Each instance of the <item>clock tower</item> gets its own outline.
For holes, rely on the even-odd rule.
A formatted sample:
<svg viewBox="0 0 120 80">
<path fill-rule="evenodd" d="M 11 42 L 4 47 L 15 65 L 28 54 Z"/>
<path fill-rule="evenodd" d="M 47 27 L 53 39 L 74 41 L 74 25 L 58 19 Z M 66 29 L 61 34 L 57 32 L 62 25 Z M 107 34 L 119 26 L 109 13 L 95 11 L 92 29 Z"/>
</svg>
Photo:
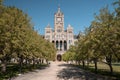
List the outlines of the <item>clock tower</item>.
<svg viewBox="0 0 120 80">
<path fill-rule="evenodd" d="M 73 28 L 71 25 L 68 25 L 66 28 L 68 29 L 64 29 L 64 15 L 61 11 L 59 6 L 58 9 L 56 13 L 54 15 L 54 29 L 52 29 L 50 25 L 47 25 L 45 29 L 45 39 L 53 43 L 57 50 L 56 55 L 56 59 L 60 61 L 61 61 L 62 57 L 62 53 L 63 54 L 69 49 L 70 45 L 74 45 L 74 41 L 75 41 L 74 37 Z"/>
<path fill-rule="evenodd" d="M 58 9 L 59 10 L 55 13 L 54 24 L 55 33 L 64 32 L 64 15 L 61 11 L 59 6 Z"/>
</svg>

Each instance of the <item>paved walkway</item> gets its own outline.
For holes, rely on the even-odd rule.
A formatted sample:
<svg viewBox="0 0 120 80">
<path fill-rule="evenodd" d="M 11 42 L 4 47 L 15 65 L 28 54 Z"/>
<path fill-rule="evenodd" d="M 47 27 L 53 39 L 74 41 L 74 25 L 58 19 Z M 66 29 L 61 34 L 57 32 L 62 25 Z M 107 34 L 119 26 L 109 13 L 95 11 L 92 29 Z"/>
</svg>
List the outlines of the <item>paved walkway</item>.
<svg viewBox="0 0 120 80">
<path fill-rule="evenodd" d="M 87 72 L 83 70 L 72 66 L 63 62 L 51 62 L 50 67 L 45 68 L 47 69 L 35 70 L 37 71 L 27 73 L 19 76 L 11 80 L 112 80 L 110 79 L 109 78 L 98 75 L 88 72 Z"/>
<path fill-rule="evenodd" d="M 50 67 L 48 67 L 45 69 L 37 70 L 33 72 L 28 73 L 21 75 L 18 77 L 12 80 L 58 80 L 57 77 L 57 73 L 64 68 L 65 68 L 65 66 L 59 67 L 61 66 L 57 66 L 59 65 L 63 63 L 64 62 L 51 62 Z"/>
</svg>

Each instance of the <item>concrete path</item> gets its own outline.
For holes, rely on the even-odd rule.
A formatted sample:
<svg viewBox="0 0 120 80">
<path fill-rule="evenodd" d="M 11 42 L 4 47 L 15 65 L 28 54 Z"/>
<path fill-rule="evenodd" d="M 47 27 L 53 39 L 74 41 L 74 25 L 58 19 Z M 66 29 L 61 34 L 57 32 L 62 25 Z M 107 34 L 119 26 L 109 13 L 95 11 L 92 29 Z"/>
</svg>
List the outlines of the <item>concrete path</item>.
<svg viewBox="0 0 120 80">
<path fill-rule="evenodd" d="M 66 67 L 64 66 L 61 67 L 57 65 L 63 64 L 63 62 L 51 62 L 50 67 L 48 67 L 45 69 L 40 70 L 36 70 L 33 72 L 28 73 L 21 75 L 14 79 L 11 80 L 58 80 L 57 75 L 58 72 L 64 68 Z"/>
<path fill-rule="evenodd" d="M 33 72 L 31 72 L 24 74 L 23 74 L 11 80 L 113 80 L 107 77 L 105 77 L 91 73 L 92 72 L 87 72 L 81 69 L 77 68 L 65 63 L 66 62 L 51 62 L 50 67 L 45 68 L 47 69 L 37 70 Z"/>
</svg>

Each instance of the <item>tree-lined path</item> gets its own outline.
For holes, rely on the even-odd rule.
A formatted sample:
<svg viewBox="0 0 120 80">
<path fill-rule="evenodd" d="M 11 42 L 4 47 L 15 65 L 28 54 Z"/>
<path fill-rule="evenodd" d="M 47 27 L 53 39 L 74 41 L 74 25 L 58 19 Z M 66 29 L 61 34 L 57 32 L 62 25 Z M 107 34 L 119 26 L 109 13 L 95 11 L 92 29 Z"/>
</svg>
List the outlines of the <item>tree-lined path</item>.
<svg viewBox="0 0 120 80">
<path fill-rule="evenodd" d="M 79 68 L 73 66 L 64 62 L 51 62 L 50 67 L 48 67 L 44 69 L 36 70 L 32 72 L 24 74 L 21 75 L 13 79 L 14 80 L 112 80 L 107 77 L 105 77 L 98 75 L 95 74 L 90 72 L 87 72 Z"/>
<path fill-rule="evenodd" d="M 61 38 L 63 41 L 67 39 L 64 37 L 68 35 L 68 40 L 67 44 L 70 44 L 70 48 L 62 55 L 63 54 L 59 55 L 62 56 L 62 61 L 75 61 L 77 65 L 78 64 L 82 65 L 85 69 L 87 64 L 87 67 L 91 68 L 91 64 L 92 65 L 94 66 L 94 70 L 97 74 L 92 73 L 76 67 L 72 65 L 68 64 L 64 62 L 60 62 L 55 61 L 57 50 L 55 45 L 44 38 L 46 37 L 49 39 L 51 38 L 50 35 L 44 36 L 40 34 L 38 30 L 36 30 L 34 24 L 33 24 L 31 19 L 27 13 L 24 13 L 27 11 L 22 9 L 15 6 L 7 6 L 3 4 L 3 0 L 0 0 L 0 80 L 4 80 L 10 78 L 12 78 L 12 80 L 115 80 L 119 78 L 118 80 L 120 80 L 120 67 L 119 69 L 120 61 L 120 0 L 116 0 L 112 5 L 114 7 L 113 11 L 109 10 L 108 6 L 101 8 L 100 11 L 94 14 L 94 18 L 91 22 L 89 26 L 86 26 L 85 30 L 80 32 L 77 37 L 75 44 L 71 45 L 71 40 L 72 42 L 74 35 L 70 33 L 72 32 L 67 30 L 71 35 L 65 34 L 65 36 L 61 30 L 65 30 L 57 27 L 57 33 L 58 31 L 59 35 L 55 34 L 52 33 L 56 37 L 51 36 L 53 40 L 59 40 Z M 56 62 L 51 62 L 50 66 L 48 67 L 41 67 L 44 63 L 45 60 L 47 64 L 48 62 L 49 61 L 54 61 Z M 111 79 L 111 78 L 99 75 L 101 73 L 106 73 L 106 75 L 108 75 L 112 77 L 116 76 L 116 79 Z M 102 62 L 103 68 L 98 67 Z M 23 73 L 17 77 L 13 78 L 15 76 L 19 74 L 19 73 Z M 64 21 L 65 20 L 59 19 L 57 25 L 60 21 Z M 76 26 L 79 27 L 75 29 L 81 30 L 79 26 Z M 44 20 L 40 21 L 42 22 L 38 22 L 43 24 Z M 91 1 L 92 4 L 96 1 Z M 74 18 L 74 21 L 79 18 Z M 69 46 L 64 43 L 61 43 L 67 46 Z M 40 25 L 40 30 L 42 30 L 41 26 Z M 46 8 L 46 11 L 48 11 L 48 8 Z M 51 33 L 49 30 L 47 33 Z M 85 23 L 85 25 L 87 21 L 86 19 Z M 30 73 L 31 70 L 35 70 L 31 72 Z M 59 18 L 62 15 L 60 14 Z M 62 27 L 64 25 L 63 22 Z M 57 39 L 54 38 L 57 37 Z M 40 67 L 40 69 L 37 68 Z M 38 9 L 33 9 L 36 10 Z M 40 14 L 42 13 L 41 11 Z M 79 15 L 74 15 L 77 16 Z M 27 72 L 29 73 L 24 73 Z"/>
</svg>

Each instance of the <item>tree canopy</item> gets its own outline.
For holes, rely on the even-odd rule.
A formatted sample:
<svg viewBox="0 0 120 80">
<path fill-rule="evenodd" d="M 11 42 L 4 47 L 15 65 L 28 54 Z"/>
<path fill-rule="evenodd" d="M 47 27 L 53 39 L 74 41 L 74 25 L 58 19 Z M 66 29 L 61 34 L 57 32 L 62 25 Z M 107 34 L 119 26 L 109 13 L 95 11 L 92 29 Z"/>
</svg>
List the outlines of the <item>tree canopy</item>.
<svg viewBox="0 0 120 80">
<path fill-rule="evenodd" d="M 5 7 L 7 6 L 0 5 L 0 59 L 4 68 L 3 73 L 5 70 L 5 65 L 7 65 L 7 62 L 14 58 L 17 60 L 18 58 L 21 65 L 24 59 L 37 59 L 35 60 L 41 59 L 54 60 L 55 58 L 56 49 L 55 49 L 54 45 L 43 38 L 38 32 L 33 29 L 33 25 L 31 24 L 31 20 L 28 16 L 27 14 L 26 14 L 21 10 L 15 7 L 9 7 L 11 6 Z M 2 0 L 0 0 L 0 4 L 2 4 Z"/>
<path fill-rule="evenodd" d="M 93 61 L 95 65 L 95 71 L 97 71 L 97 62 L 103 62 L 107 64 L 110 68 L 111 73 L 113 73 L 112 64 L 113 61 L 120 61 L 120 17 L 120 0 L 117 1 L 112 4 L 117 5 L 114 12 L 109 11 L 108 6 L 104 7 L 106 8 L 101 8 L 98 15 L 95 15 L 94 19 L 91 23 L 91 24 L 84 32 L 79 34 L 79 38 L 77 44 L 76 46 L 75 44 L 76 50 L 74 51 L 75 55 L 72 56 L 69 52 L 68 54 L 68 52 L 72 50 L 71 47 L 65 55 L 71 55 L 72 57 L 76 57 L 73 59 L 78 62 L 82 61 L 84 67 L 85 62 L 89 63 L 89 61 Z M 67 56 L 65 57 L 67 58 L 63 60 L 70 60 L 71 57 Z"/>
</svg>

